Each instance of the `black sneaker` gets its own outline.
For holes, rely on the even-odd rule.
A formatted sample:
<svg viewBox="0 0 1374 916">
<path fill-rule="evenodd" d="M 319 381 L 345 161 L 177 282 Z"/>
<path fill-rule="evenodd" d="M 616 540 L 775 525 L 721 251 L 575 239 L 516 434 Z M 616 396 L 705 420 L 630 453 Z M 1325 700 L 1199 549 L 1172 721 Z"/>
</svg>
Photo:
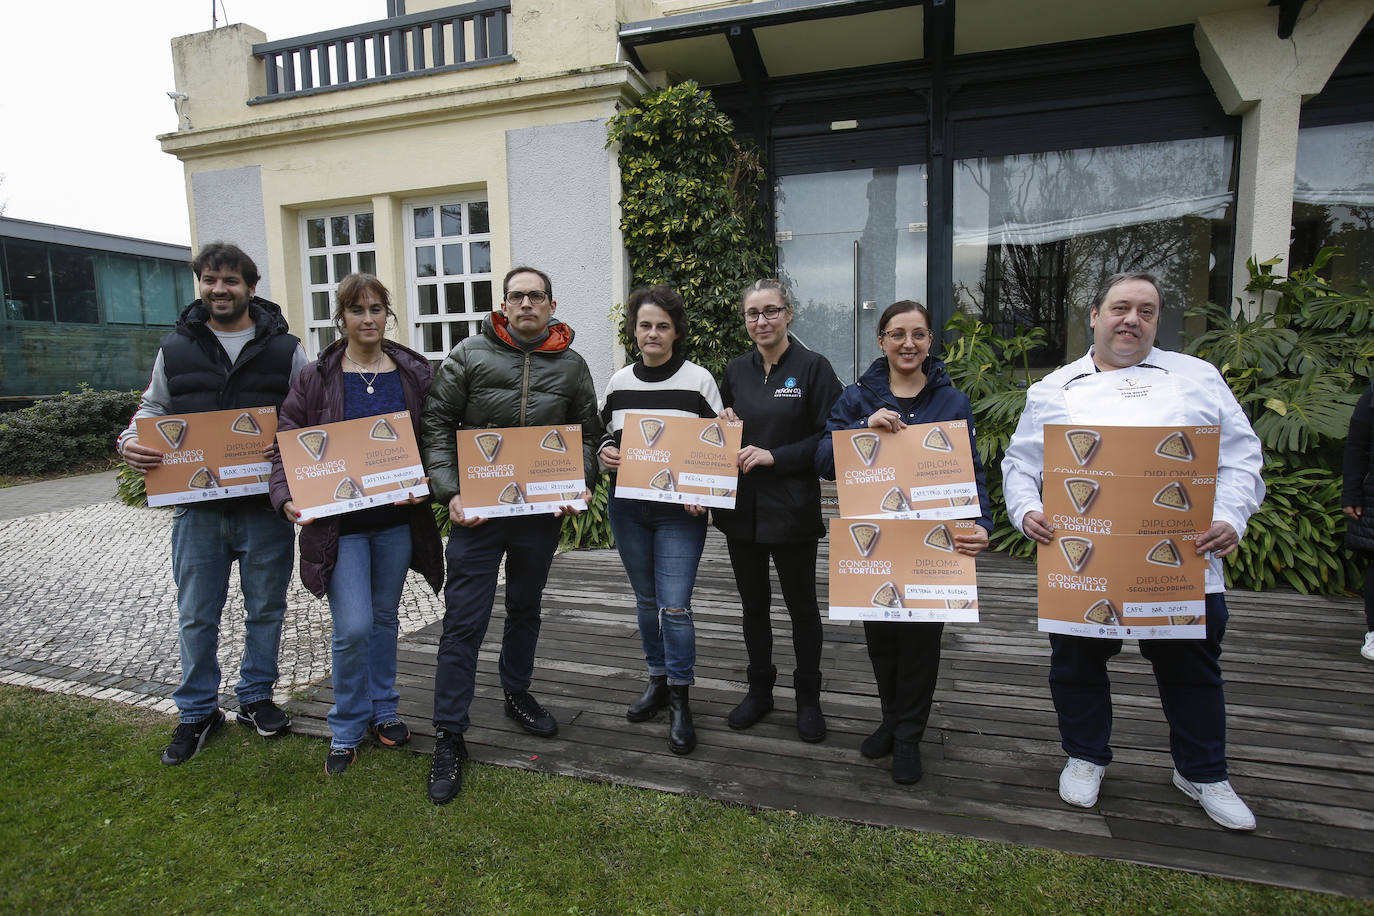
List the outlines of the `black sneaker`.
<svg viewBox="0 0 1374 916">
<path fill-rule="evenodd" d="M 180 723 L 175 729 L 171 741 L 162 753 L 161 760 L 163 764 L 171 766 L 178 765 L 194 757 L 201 749 L 210 736 L 224 724 L 226 717 L 222 710 L 216 708 L 212 714 L 205 719 L 194 723 Z"/>
<path fill-rule="evenodd" d="M 325 760 L 325 771 L 329 776 L 342 774 L 357 757 L 356 748 L 349 748 L 331 747 Z"/>
<path fill-rule="evenodd" d="M 517 693 L 505 692 L 505 712 L 508 717 L 515 720 L 526 732 L 539 737 L 551 737 L 557 734 L 558 728 L 556 720 L 532 696 L 528 691 Z"/>
<path fill-rule="evenodd" d="M 436 741 L 427 788 L 428 796 L 433 803 L 442 805 L 452 800 L 460 791 L 462 784 L 462 763 L 468 756 L 463 735 L 450 733 L 447 729 L 441 727 L 436 730 Z"/>
<path fill-rule="evenodd" d="M 287 714 L 274 704 L 270 697 L 241 706 L 236 717 L 237 723 L 252 726 L 261 737 L 273 737 L 285 731 L 291 724 L 291 719 Z"/>
<path fill-rule="evenodd" d="M 369 726 L 368 731 L 381 745 L 388 747 L 399 747 L 405 745 L 410 739 L 411 733 L 407 725 L 396 716 L 386 721 L 375 725 Z"/>
</svg>

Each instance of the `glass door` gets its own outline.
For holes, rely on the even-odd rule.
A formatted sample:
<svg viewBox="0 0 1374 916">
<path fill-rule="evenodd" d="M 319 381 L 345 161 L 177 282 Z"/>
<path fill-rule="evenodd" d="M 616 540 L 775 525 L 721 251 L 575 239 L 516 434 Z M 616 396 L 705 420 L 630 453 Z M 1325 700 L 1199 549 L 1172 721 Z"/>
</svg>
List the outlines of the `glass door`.
<svg viewBox="0 0 1374 916">
<path fill-rule="evenodd" d="M 900 166 L 780 176 L 775 183 L 776 226 L 780 277 L 792 293 L 796 312 L 791 332 L 807 347 L 826 355 L 843 382 L 853 382 L 877 355 L 876 322 L 883 309 L 894 301 L 910 298 L 925 303 L 927 260 L 926 171 L 923 165 Z"/>
</svg>

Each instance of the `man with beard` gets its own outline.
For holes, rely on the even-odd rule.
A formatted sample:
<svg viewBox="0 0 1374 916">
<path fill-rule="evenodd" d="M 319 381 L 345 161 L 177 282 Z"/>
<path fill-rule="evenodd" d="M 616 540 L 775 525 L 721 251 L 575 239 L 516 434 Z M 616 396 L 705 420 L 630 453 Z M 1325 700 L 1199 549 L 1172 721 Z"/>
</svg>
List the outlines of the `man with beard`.
<svg viewBox="0 0 1374 916">
<path fill-rule="evenodd" d="M 220 623 L 233 561 L 238 560 L 246 613 L 244 649 L 236 693 L 240 705 L 237 720 L 267 738 L 285 732 L 291 721 L 272 701 L 272 692 L 278 673 L 278 649 L 294 555 L 294 526 L 273 510 L 266 494 L 179 505 L 173 511 L 172 561 L 179 615 L 180 684 L 173 696 L 181 720 L 161 758 L 164 764 L 177 765 L 193 757 L 226 719 L 219 707 L 220 671 L 217 656 Z M 236 246 L 218 241 L 205 246 L 191 264 L 201 296 L 181 313 L 175 330 L 162 339 L 136 418 L 237 408 L 280 407 L 295 376 L 308 361 L 298 339 L 291 335 L 278 305 L 254 296 L 259 275 L 253 260 Z M 117 441 L 119 453 L 131 467 L 144 474 L 162 462 L 164 451 L 140 442 L 133 420 Z"/>
</svg>

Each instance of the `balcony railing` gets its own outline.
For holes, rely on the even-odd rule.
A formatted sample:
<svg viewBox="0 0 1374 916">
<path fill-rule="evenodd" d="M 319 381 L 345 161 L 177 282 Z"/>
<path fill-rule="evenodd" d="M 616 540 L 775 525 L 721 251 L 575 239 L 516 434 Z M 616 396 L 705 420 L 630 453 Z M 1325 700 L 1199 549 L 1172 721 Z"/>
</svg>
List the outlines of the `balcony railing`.
<svg viewBox="0 0 1374 916">
<path fill-rule="evenodd" d="M 510 15 L 510 0 L 480 0 L 470 3 L 386 19 L 300 37 L 253 45 L 253 55 L 264 62 L 267 94 L 250 100 L 250 104 L 293 98 L 388 81 L 512 61 L 507 40 Z"/>
</svg>

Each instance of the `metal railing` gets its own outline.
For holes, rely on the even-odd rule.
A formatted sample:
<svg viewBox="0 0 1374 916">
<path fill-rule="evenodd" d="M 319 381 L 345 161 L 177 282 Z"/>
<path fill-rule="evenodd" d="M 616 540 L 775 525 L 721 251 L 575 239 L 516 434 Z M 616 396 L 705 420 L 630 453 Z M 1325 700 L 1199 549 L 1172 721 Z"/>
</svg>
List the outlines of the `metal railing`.
<svg viewBox="0 0 1374 916">
<path fill-rule="evenodd" d="M 253 104 L 316 94 L 393 80 L 513 61 L 508 48 L 510 0 L 480 0 L 471 3 L 390 18 L 299 37 L 253 45 L 253 55 L 264 62 L 267 93 L 248 101 Z"/>
</svg>

